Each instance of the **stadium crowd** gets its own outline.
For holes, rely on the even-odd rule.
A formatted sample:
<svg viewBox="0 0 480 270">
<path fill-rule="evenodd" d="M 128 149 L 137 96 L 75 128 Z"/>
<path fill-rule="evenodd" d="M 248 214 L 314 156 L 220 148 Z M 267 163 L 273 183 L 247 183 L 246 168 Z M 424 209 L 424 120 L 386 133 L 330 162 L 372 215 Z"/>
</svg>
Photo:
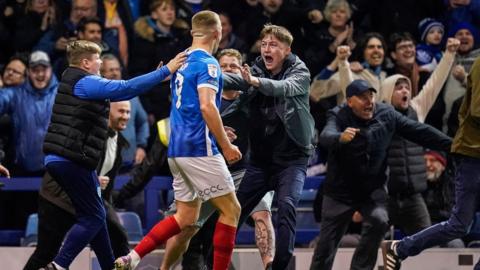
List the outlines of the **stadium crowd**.
<svg viewBox="0 0 480 270">
<path fill-rule="evenodd" d="M 312 269 L 330 269 L 337 249 L 352 222 L 362 225 L 351 269 L 371 269 L 375 263 L 377 251 L 391 224 L 405 235 L 412 235 L 434 224 L 447 220 L 455 200 L 453 182 L 455 169 L 450 154 L 451 141 L 460 126 L 459 114 L 464 96 L 472 83 L 468 77 L 480 52 L 480 0 L 150 0 L 1 0 L 0 6 L 0 172 L 11 177 L 47 177 L 43 146 L 64 74 L 69 65 L 66 49 L 75 40 L 85 40 L 97 44 L 101 50 L 101 75 L 110 80 L 130 79 L 157 69 L 160 63 L 166 64 L 192 44 L 192 17 L 204 9 L 218 13 L 221 24 L 221 39 L 218 45 L 219 58 L 225 55 L 238 60 L 233 64 L 220 64 L 223 73 L 238 73 L 224 76 L 225 85 L 229 87 L 222 99 L 222 120 L 237 127 L 239 135 L 228 129 L 225 135 L 243 151 L 241 166 L 228 169 L 243 173 L 249 183 L 266 182 L 260 191 L 240 185 L 237 194 L 241 206 L 248 210 L 235 217 L 243 222 L 251 215 L 256 226 L 262 223 L 270 231 L 265 249 L 257 242 L 266 269 L 285 269 L 293 251 L 296 208 L 305 177 L 326 173 L 326 180 L 312 206 L 325 234 L 316 239 Z M 119 192 L 112 192 L 110 179 L 103 198 L 113 212 L 113 207 L 131 209 L 142 215 L 142 189 L 154 174 L 171 175 L 166 158 L 168 144 L 162 140 L 161 122 L 169 119 L 172 99 L 169 81 L 162 81 L 129 101 L 128 124 L 119 128 L 108 126 L 121 134 L 122 150 L 115 162 L 115 173 L 132 175 L 132 181 Z M 28 215 L 53 202 L 44 191 L 15 194 L 0 191 L 0 229 L 24 229 Z M 281 194 L 273 199 L 281 217 L 277 223 L 277 248 L 270 218 L 270 205 L 261 209 L 267 216 L 255 218 L 255 207 L 271 189 Z M 239 104 L 250 111 L 237 120 L 225 104 L 235 103 L 238 97 Z M 265 25 L 283 26 L 289 34 L 264 33 Z M 32 265 L 30 269 L 46 266 L 54 254 Z M 267 43 L 273 54 L 265 53 L 265 43 L 269 36 L 279 42 Z M 463 247 L 462 239 L 456 239 L 445 246 Z M 125 256 L 129 250 L 114 250 L 115 257 Z M 276 180 L 289 182 L 288 192 Z M 251 88 L 257 88 L 261 98 L 250 93 Z M 71 204 L 65 214 L 71 218 Z M 253 68 L 247 72 L 242 62 Z M 14 201 L 16 208 L 8 207 Z"/>
</svg>

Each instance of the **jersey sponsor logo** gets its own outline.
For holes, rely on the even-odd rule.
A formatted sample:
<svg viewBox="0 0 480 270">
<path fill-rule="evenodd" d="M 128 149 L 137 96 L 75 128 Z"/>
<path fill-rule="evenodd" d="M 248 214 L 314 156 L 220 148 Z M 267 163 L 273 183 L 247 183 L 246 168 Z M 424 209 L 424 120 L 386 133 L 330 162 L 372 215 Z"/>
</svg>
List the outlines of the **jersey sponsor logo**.
<svg viewBox="0 0 480 270">
<path fill-rule="evenodd" d="M 218 70 L 216 65 L 212 64 L 208 64 L 208 73 L 211 77 L 216 78 L 218 75 Z"/>
<path fill-rule="evenodd" d="M 198 192 L 198 195 L 203 198 L 204 196 L 208 196 L 212 194 L 214 194 L 225 189 L 220 186 L 221 185 L 213 185 L 215 186 L 210 186 L 210 187 Z"/>
</svg>

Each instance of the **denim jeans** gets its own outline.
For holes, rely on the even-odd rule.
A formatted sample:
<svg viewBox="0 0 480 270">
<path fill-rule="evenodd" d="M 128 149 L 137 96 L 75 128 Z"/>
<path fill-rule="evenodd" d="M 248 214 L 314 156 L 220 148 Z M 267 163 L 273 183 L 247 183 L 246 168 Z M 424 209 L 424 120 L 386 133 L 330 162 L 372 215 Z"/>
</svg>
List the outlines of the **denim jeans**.
<svg viewBox="0 0 480 270">
<path fill-rule="evenodd" d="M 303 187 L 306 175 L 306 165 L 292 165 L 285 167 L 272 165 L 259 167 L 254 164 L 249 164 L 245 175 L 237 193 L 237 197 L 242 207 L 239 226 L 247 219 L 251 212 L 263 197 L 268 190 L 274 190 L 277 197 L 277 205 L 278 209 L 277 216 L 277 237 L 276 250 L 274 257 L 274 261 L 272 266 L 274 270 L 282 270 L 287 267 L 293 254 L 295 239 L 296 215 L 296 209 Z"/>
<path fill-rule="evenodd" d="M 397 247 L 397 252 L 400 258 L 404 259 L 409 256 L 413 256 L 418 254 L 425 249 L 446 243 L 454 239 L 463 237 L 468 231 L 478 207 L 480 191 L 480 159 L 463 156 L 455 156 L 456 173 L 455 176 L 455 205 L 448 220 L 432 226 L 414 235 L 407 237 L 400 241 Z M 480 264 L 478 261 L 474 269 L 480 270 Z"/>
</svg>

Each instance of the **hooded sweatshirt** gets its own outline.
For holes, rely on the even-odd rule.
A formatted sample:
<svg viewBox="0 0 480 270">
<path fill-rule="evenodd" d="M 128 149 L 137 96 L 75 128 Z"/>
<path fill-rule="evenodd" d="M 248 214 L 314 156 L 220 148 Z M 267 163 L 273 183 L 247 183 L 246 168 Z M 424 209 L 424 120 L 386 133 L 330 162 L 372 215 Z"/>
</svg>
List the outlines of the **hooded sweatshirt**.
<svg viewBox="0 0 480 270">
<path fill-rule="evenodd" d="M 58 81 L 53 73 L 49 83 L 44 89 L 35 89 L 30 82 L 30 80 L 19 86 L 0 90 L 0 114 L 8 113 L 11 116 L 13 125 L 13 137 L 15 145 L 15 164 L 27 171 L 32 172 L 38 171 L 44 169 L 44 156 L 42 148 L 44 139 L 50 120 L 53 105 L 57 91 L 58 85 Z"/>
</svg>

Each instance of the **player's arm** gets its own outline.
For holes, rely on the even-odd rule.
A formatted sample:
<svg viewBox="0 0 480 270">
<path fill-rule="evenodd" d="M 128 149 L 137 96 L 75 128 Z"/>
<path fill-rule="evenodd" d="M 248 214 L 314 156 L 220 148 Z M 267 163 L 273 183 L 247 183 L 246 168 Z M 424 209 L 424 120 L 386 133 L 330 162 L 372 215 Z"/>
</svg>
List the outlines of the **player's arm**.
<svg viewBox="0 0 480 270">
<path fill-rule="evenodd" d="M 108 99 L 112 101 L 117 101 L 128 100 L 147 91 L 167 78 L 183 64 L 186 58 L 186 54 L 182 51 L 166 65 L 156 70 L 146 74 L 138 76 L 128 80 L 108 80 L 95 75 L 87 76 L 78 81 L 74 89 L 74 95 L 82 99 L 99 100 Z"/>
<path fill-rule="evenodd" d="M 238 149 L 235 145 L 231 144 L 226 133 L 224 129 L 222 120 L 219 113 L 217 106 L 216 108 L 215 99 L 216 93 L 214 89 L 207 87 L 199 87 L 198 89 L 200 108 L 202 116 L 208 127 L 210 131 L 215 137 L 228 163 L 233 163 L 241 159 L 242 155 Z"/>
</svg>

